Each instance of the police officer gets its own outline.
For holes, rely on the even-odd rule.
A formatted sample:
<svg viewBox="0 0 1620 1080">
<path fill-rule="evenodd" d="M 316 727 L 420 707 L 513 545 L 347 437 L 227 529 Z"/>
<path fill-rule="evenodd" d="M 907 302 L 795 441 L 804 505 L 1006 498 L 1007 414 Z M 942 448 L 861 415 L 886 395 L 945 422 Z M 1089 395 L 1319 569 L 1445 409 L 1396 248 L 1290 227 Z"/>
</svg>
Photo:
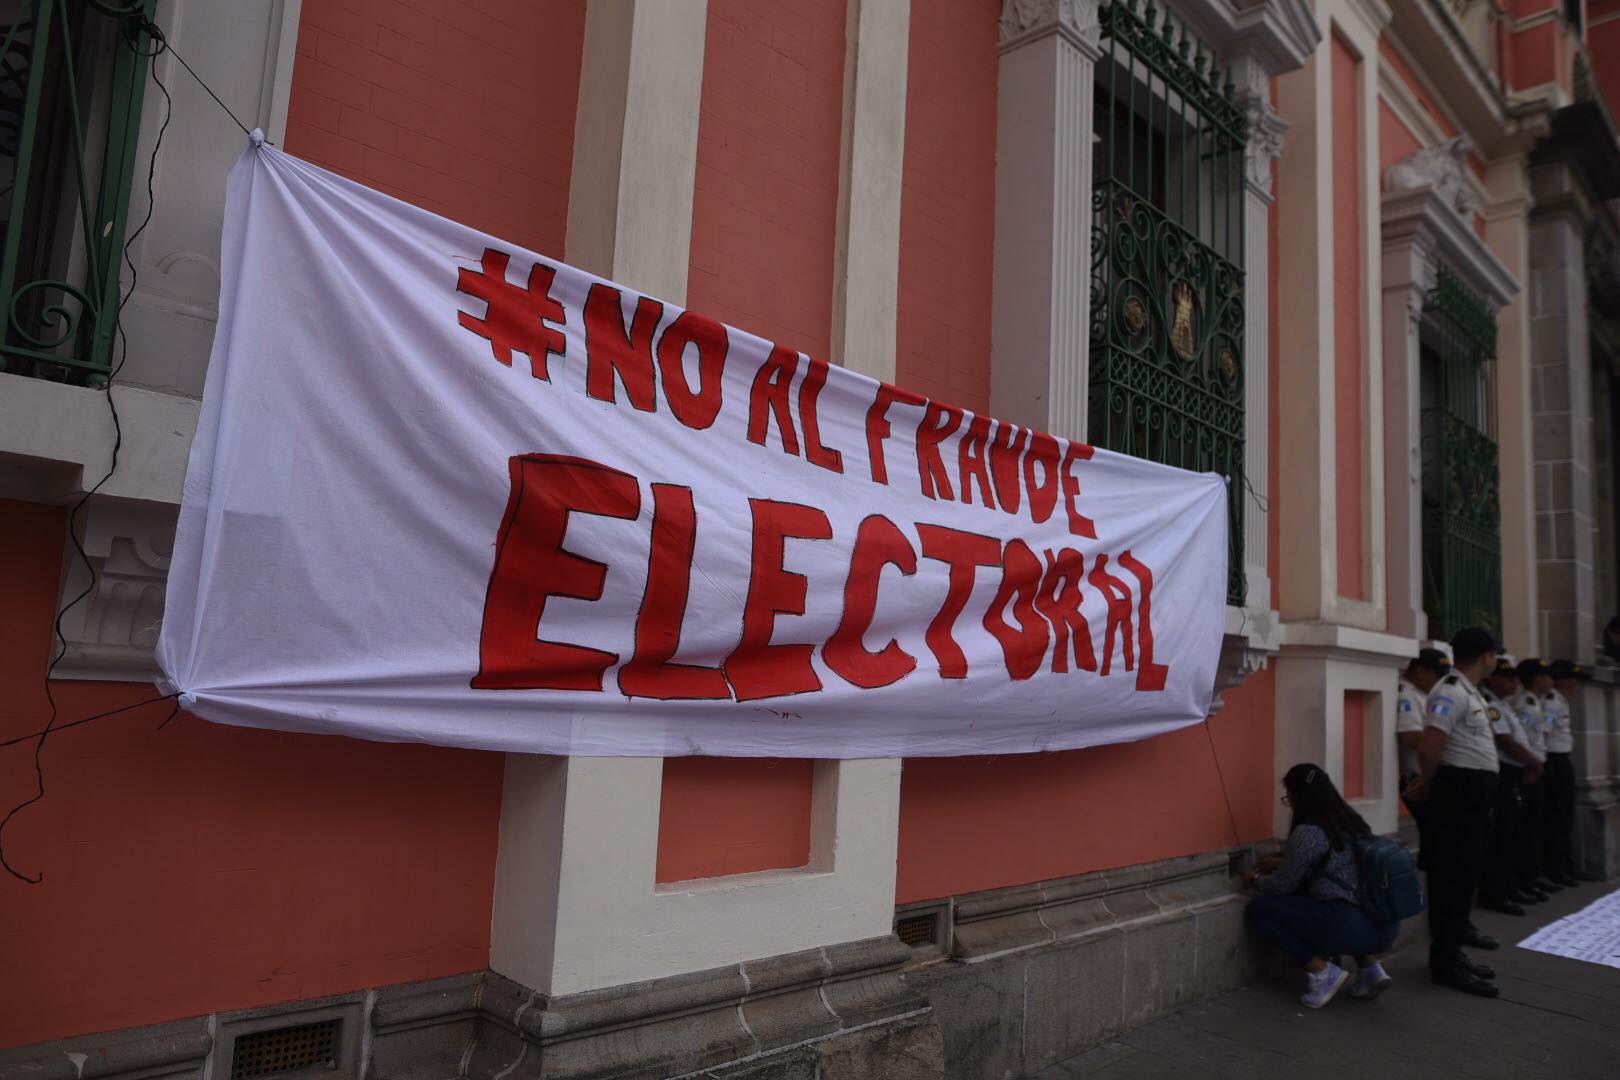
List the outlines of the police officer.
<svg viewBox="0 0 1620 1080">
<path fill-rule="evenodd" d="M 1533 902 L 1544 902 L 1561 889 L 1560 885 L 1544 876 L 1543 856 L 1547 783 L 1544 770 L 1540 776 L 1525 776 L 1522 788 L 1522 826 L 1519 843 L 1519 868 L 1516 878 L 1519 891 Z M 1548 668 L 1540 659 L 1528 658 L 1522 664 L 1521 680 L 1523 687 L 1510 701 L 1523 723 L 1529 745 L 1535 753 L 1545 759 L 1547 746 L 1546 692 L 1553 687 Z"/>
<path fill-rule="evenodd" d="M 1451 660 L 1443 651 L 1425 647 L 1408 664 L 1399 678 L 1396 706 L 1395 730 L 1400 787 L 1404 791 L 1421 776 L 1418 753 L 1427 696 L 1437 682 L 1451 671 Z M 1430 846 L 1426 831 L 1426 803 L 1407 799 L 1406 804 L 1419 831 L 1419 863 L 1425 865 Z"/>
<path fill-rule="evenodd" d="M 1518 690 L 1517 661 L 1506 652 L 1498 658 L 1496 669 L 1481 688 L 1493 726 L 1505 722 L 1509 732 L 1495 735 L 1499 768 L 1492 836 L 1479 891 L 1478 906 L 1509 915 L 1523 916 L 1528 897 L 1518 892 L 1515 881 L 1522 841 L 1521 784 L 1526 775 L 1539 776 L 1543 758 L 1531 750 L 1520 717 L 1508 702 Z"/>
<path fill-rule="evenodd" d="M 1579 882 L 1574 875 L 1572 840 L 1574 809 L 1574 772 L 1571 755 L 1574 745 L 1570 704 L 1566 694 L 1576 692 L 1577 683 L 1590 675 L 1582 666 L 1569 661 L 1559 660 L 1552 664 L 1549 673 L 1555 685 L 1542 696 L 1542 707 L 1547 727 L 1547 767 L 1543 838 L 1543 872 L 1548 879 L 1561 885 L 1574 886 Z"/>
<path fill-rule="evenodd" d="M 1488 708 L 1475 686 L 1494 670 L 1501 648 L 1489 630 L 1473 627 L 1458 631 L 1451 641 L 1454 669 L 1431 690 L 1425 705 L 1425 726 L 1419 741 L 1420 777 L 1406 794 L 1415 801 L 1427 801 L 1432 851 L 1427 861 L 1431 976 L 1436 983 L 1481 996 L 1499 996 L 1490 969 L 1467 958 L 1461 949 L 1470 937 L 1469 914 L 1485 861 L 1498 782 L 1496 745 Z M 1502 735 L 1509 729 L 1499 720 Z"/>
</svg>

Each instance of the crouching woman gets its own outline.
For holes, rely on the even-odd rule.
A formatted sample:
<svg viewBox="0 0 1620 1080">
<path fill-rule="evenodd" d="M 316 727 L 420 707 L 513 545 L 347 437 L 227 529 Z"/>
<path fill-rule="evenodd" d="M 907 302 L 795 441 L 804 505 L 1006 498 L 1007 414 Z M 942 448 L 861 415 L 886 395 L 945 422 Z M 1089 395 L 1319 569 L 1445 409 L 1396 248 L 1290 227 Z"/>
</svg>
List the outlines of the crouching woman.
<svg viewBox="0 0 1620 1080">
<path fill-rule="evenodd" d="M 1300 1001 L 1309 1008 L 1322 1008 L 1351 977 L 1336 961 L 1343 955 L 1354 955 L 1359 973 L 1349 993 L 1358 998 L 1374 998 L 1392 982 L 1375 957 L 1393 947 L 1400 923 L 1374 920 L 1358 904 L 1359 874 L 1354 841 L 1372 834 L 1366 822 L 1343 798 L 1326 774 L 1316 765 L 1304 763 L 1292 767 L 1285 776 L 1283 801 L 1294 813 L 1282 855 L 1261 860 L 1245 877 L 1263 894 L 1248 902 L 1245 921 L 1257 933 L 1275 943 L 1307 973 L 1307 989 Z"/>
</svg>

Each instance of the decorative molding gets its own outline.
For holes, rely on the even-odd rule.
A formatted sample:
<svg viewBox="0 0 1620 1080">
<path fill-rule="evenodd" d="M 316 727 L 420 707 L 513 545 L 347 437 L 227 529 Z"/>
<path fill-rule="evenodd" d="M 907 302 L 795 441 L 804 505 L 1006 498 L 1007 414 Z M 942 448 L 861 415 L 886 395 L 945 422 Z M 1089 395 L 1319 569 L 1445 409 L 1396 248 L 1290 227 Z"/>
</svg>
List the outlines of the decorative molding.
<svg viewBox="0 0 1620 1080">
<path fill-rule="evenodd" d="M 1483 207 L 1478 195 L 1467 181 L 1467 159 L 1472 150 L 1472 143 L 1465 134 L 1435 145 L 1419 148 L 1386 169 L 1384 173 L 1384 190 L 1390 193 L 1432 187 L 1445 203 L 1468 220 Z"/>
<path fill-rule="evenodd" d="M 1247 181 L 1250 191 L 1264 199 L 1268 205 L 1272 199 L 1272 164 L 1281 157 L 1286 133 L 1290 125 L 1270 104 L 1268 89 L 1263 91 L 1246 90 L 1239 95 L 1239 103 L 1245 114 L 1248 127 L 1248 141 L 1246 149 Z"/>
<path fill-rule="evenodd" d="M 67 611 L 61 622 L 66 649 L 52 676 L 56 678 L 117 681 L 149 681 L 158 675 L 154 652 L 162 617 L 167 573 L 174 540 L 176 509 L 92 500 L 82 513 L 84 552 L 94 572 L 93 578 L 70 543 L 66 548 L 64 582 L 58 605 L 65 605 L 90 587 L 90 591 Z"/>
<path fill-rule="evenodd" d="M 1308 0 L 1212 0 L 1167 0 L 1166 4 L 1183 23 L 1209 46 L 1226 62 L 1236 67 L 1245 56 L 1254 60 L 1264 79 L 1300 68 L 1315 51 L 1323 39 L 1322 30 Z"/>
<path fill-rule="evenodd" d="M 998 24 L 998 45 L 1001 52 L 1006 52 L 1058 32 L 1093 59 L 1100 53 L 1100 15 L 1102 0 L 1003 0 L 1002 11 Z"/>
<path fill-rule="evenodd" d="M 1500 308 L 1521 289 L 1518 280 L 1457 210 L 1455 191 L 1443 185 L 1417 183 L 1384 193 L 1381 204 L 1382 237 L 1386 269 L 1392 254 L 1408 248 L 1428 263 L 1443 261 L 1470 287 L 1479 292 L 1493 311 Z M 1405 283 L 1409 288 L 1432 287 L 1433 268 L 1416 270 Z M 1386 296 L 1401 283 L 1398 278 L 1383 285 Z M 1403 175 L 1416 178 L 1416 172 Z"/>
</svg>

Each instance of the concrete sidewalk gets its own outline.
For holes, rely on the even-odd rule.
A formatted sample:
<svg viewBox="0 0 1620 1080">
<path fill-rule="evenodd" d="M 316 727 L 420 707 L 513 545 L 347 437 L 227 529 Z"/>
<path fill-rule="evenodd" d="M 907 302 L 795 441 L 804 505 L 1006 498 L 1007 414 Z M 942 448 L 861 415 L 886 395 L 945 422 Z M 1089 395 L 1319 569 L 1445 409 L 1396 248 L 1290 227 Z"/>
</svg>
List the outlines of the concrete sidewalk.
<svg viewBox="0 0 1620 1080">
<path fill-rule="evenodd" d="M 1099 1077 L 1108 1080 L 1231 1077 L 1345 1077 L 1370 1078 L 1499 1077 L 1526 1080 L 1620 1077 L 1620 970 L 1516 948 L 1533 930 L 1581 908 L 1617 887 L 1611 883 L 1568 889 L 1519 918 L 1476 911 L 1475 923 L 1503 943 L 1497 951 L 1470 950 L 1474 957 L 1495 967 L 1502 996 L 1492 1001 L 1435 986 L 1427 977 L 1427 936 L 1384 963 L 1395 982 L 1379 1000 L 1368 1003 L 1341 995 L 1319 1012 L 1300 1007 L 1301 977 L 1295 973 L 1247 986 L 1175 1013 L 1036 1074 L 1033 1080 Z"/>
</svg>

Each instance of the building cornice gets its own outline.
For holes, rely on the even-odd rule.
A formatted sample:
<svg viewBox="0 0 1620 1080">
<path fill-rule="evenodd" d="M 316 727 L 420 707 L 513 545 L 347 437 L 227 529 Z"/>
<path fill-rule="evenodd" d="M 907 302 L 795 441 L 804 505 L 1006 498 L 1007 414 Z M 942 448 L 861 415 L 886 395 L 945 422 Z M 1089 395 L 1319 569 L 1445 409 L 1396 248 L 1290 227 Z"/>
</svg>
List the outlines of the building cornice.
<svg viewBox="0 0 1620 1080">
<path fill-rule="evenodd" d="M 1498 144 L 1511 132 L 1513 126 L 1505 99 L 1451 20 L 1433 0 L 1407 0 L 1394 6 L 1388 41 L 1413 72 L 1461 131 L 1467 132 L 1486 156 L 1494 156 Z"/>
<path fill-rule="evenodd" d="M 1383 243 L 1386 250 L 1415 246 L 1447 265 L 1471 288 L 1479 292 L 1492 311 L 1503 307 L 1520 289 L 1521 285 L 1508 268 L 1468 224 L 1439 187 L 1429 185 L 1385 192 L 1381 206 Z"/>
<path fill-rule="evenodd" d="M 1319 23 L 1307 0 L 1216 0 L 1212 2 L 1189 2 L 1185 0 L 1167 0 L 1167 5 L 1183 23 L 1229 63 L 1239 55 L 1251 55 L 1272 76 L 1300 68 L 1315 51 L 1323 37 Z"/>
</svg>

